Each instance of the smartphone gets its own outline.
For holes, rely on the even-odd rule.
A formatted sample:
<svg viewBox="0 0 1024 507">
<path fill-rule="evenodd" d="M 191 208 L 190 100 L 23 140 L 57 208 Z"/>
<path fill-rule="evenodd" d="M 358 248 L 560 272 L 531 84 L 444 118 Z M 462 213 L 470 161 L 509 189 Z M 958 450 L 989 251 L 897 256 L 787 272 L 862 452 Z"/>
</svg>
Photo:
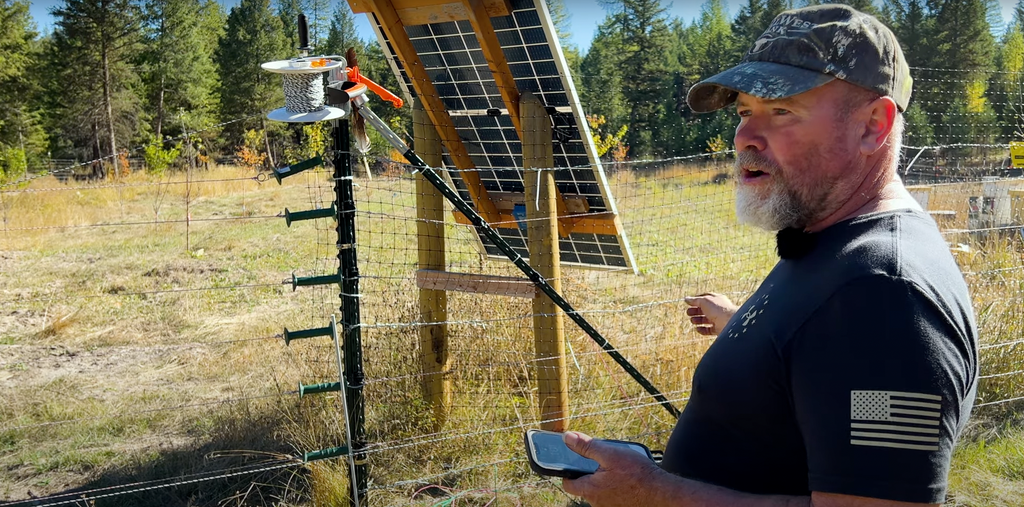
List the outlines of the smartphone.
<svg viewBox="0 0 1024 507">
<path fill-rule="evenodd" d="M 562 477 L 573 479 L 596 472 L 598 468 L 598 462 L 582 456 L 569 449 L 564 442 L 562 433 L 540 430 L 528 430 L 525 434 L 525 444 L 531 469 L 538 475 Z M 601 440 L 607 443 L 624 446 L 653 461 L 654 459 L 650 450 L 642 444 L 616 440 Z"/>
</svg>

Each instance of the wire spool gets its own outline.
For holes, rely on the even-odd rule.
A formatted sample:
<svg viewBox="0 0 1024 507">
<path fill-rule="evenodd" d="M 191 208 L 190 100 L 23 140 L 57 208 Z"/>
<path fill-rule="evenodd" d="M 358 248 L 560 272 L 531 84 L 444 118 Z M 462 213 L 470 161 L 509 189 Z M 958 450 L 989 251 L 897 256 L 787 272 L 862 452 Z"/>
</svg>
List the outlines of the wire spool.
<svg viewBox="0 0 1024 507">
<path fill-rule="evenodd" d="M 351 107 L 347 104 L 340 107 L 325 106 L 324 88 L 322 79 L 323 73 L 336 69 L 343 69 L 346 64 L 344 59 L 333 57 L 324 65 L 313 67 L 314 63 L 324 61 L 322 57 L 298 58 L 297 59 L 267 62 L 260 65 L 263 69 L 273 73 L 282 74 L 285 99 L 285 107 L 270 112 L 267 116 L 270 120 L 295 123 L 308 123 L 346 117 Z"/>
<path fill-rule="evenodd" d="M 298 113 L 305 113 L 318 111 L 324 108 L 324 96 L 322 80 L 322 75 L 316 74 L 284 74 L 283 79 L 283 85 L 285 97 L 285 107 L 289 112 Z"/>
</svg>

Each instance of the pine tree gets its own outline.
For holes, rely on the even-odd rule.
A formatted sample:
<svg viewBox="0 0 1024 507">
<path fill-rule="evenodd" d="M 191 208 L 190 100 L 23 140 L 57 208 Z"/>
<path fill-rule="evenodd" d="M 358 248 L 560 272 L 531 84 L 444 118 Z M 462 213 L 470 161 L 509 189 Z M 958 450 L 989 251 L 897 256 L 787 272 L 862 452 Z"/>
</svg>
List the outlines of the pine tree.
<svg viewBox="0 0 1024 507">
<path fill-rule="evenodd" d="M 939 3 L 934 0 L 884 0 L 881 18 L 893 31 L 901 46 L 908 64 L 912 67 L 922 68 L 943 67 L 947 66 L 935 49 L 938 39 L 936 24 L 936 16 Z M 949 101 L 948 92 L 938 87 L 939 83 L 934 79 L 935 71 L 912 70 L 912 77 L 926 79 L 915 79 L 912 104 L 904 114 L 907 125 L 905 135 L 909 145 L 928 145 L 936 140 L 933 124 L 941 121 L 940 115 Z"/>
<path fill-rule="evenodd" d="M 990 28 L 990 32 L 995 36 L 1001 35 L 1005 30 L 1006 27 L 1002 17 L 1001 7 L 998 0 L 986 0 L 986 19 L 988 22 Z"/>
<path fill-rule="evenodd" d="M 936 15 L 936 43 L 933 48 L 945 64 L 960 70 L 970 71 L 974 75 L 992 67 L 994 52 L 994 40 L 986 17 L 987 12 L 985 0 L 945 0 Z"/>
<path fill-rule="evenodd" d="M 732 46 L 734 41 L 723 0 L 705 0 L 701 10 L 701 16 L 697 23 L 699 50 L 702 56 L 701 66 L 708 75 L 713 75 L 731 66 L 735 63 L 732 57 L 733 51 Z"/>
<path fill-rule="evenodd" d="M 620 68 L 627 56 L 625 43 L 621 29 L 614 15 L 609 15 L 599 26 L 586 55 L 582 58 L 578 83 L 581 103 L 586 114 L 604 117 L 606 128 L 614 133 L 628 123 L 628 105 L 623 94 L 624 74 Z"/>
<path fill-rule="evenodd" d="M 665 146 L 656 146 L 653 137 L 655 128 L 662 122 L 663 104 L 666 99 L 668 67 L 667 52 L 670 45 L 670 35 L 665 8 L 656 0 L 620 0 L 623 11 L 615 16 L 622 33 L 622 39 L 625 43 L 625 52 L 621 70 L 630 80 L 629 86 L 622 87 L 624 98 L 629 105 L 629 127 L 626 140 L 634 157 L 645 157 L 659 152 Z"/>
<path fill-rule="evenodd" d="M 221 133 L 219 129 L 210 129 L 212 122 L 219 122 L 221 113 L 220 98 L 221 84 L 219 70 L 216 59 L 216 53 L 219 47 L 219 43 L 225 32 L 227 14 L 217 0 L 204 0 L 204 4 L 200 14 L 199 36 L 203 53 L 209 55 L 213 66 L 211 79 L 213 86 L 209 96 L 210 102 L 209 109 L 202 109 L 204 114 L 196 119 L 186 114 L 188 129 L 192 131 L 202 129 L 197 135 L 203 146 L 201 150 L 207 153 L 217 152 L 222 148 Z"/>
<path fill-rule="evenodd" d="M 819 5 L 829 3 L 847 5 L 862 12 L 875 16 L 879 16 L 880 13 L 871 0 L 805 0 L 804 5 Z"/>
<path fill-rule="evenodd" d="M 932 64 L 934 48 L 930 47 L 928 40 L 934 34 L 934 18 L 930 13 L 924 0 L 886 0 L 883 6 L 881 18 L 893 31 L 900 44 L 909 66 L 928 67 Z"/>
<path fill-rule="evenodd" d="M 278 16 L 280 17 L 282 25 L 282 31 L 287 42 L 287 46 L 290 50 L 289 55 L 293 53 L 297 54 L 297 49 L 299 45 L 297 19 L 298 15 L 303 12 L 303 4 L 302 0 L 278 0 Z"/>
<path fill-rule="evenodd" d="M 860 11 L 877 17 L 881 14 L 872 0 L 839 0 L 838 3 L 842 3 L 850 6 Z"/>
<path fill-rule="evenodd" d="M 666 123 L 660 130 L 668 136 L 663 143 L 671 147 L 670 155 L 685 155 L 704 152 L 709 146 L 708 142 L 714 140 L 728 141 L 735 123 L 734 116 L 730 111 L 720 111 L 709 114 L 693 114 L 686 105 L 685 98 L 690 88 L 699 81 L 724 70 L 737 62 L 737 50 L 732 46 L 741 42 L 733 37 L 722 0 L 705 0 L 701 10 L 701 17 L 688 27 L 676 22 L 672 29 L 672 39 L 677 42 L 671 53 L 673 72 L 671 112 Z M 751 3 L 746 10 L 750 12 Z"/>
<path fill-rule="evenodd" d="M 1005 126 L 1002 132 L 1002 137 L 1017 140 L 1024 140 L 1024 34 L 1015 23 L 1004 34 L 997 58 L 998 78 L 993 85 L 994 97 L 993 105 L 998 118 L 1002 119 Z"/>
<path fill-rule="evenodd" d="M 764 0 L 748 0 L 747 4 L 742 7 L 739 13 L 732 23 L 732 31 L 734 39 L 733 52 L 733 60 L 737 62 L 743 58 L 748 50 L 763 32 L 765 28 L 763 25 L 763 14 L 765 10 Z"/>
<path fill-rule="evenodd" d="M 38 85 L 32 68 L 37 66 L 39 55 L 34 43 L 37 35 L 33 29 L 27 2 L 0 0 L 0 89 L 0 183 L 16 179 L 45 153 L 46 134 L 42 126 L 37 104 Z"/>
<path fill-rule="evenodd" d="M 791 0 L 766 0 L 764 10 L 761 17 L 762 31 L 768 27 L 773 19 L 784 11 L 791 9 L 793 5 Z"/>
<path fill-rule="evenodd" d="M 221 8 L 215 1 L 209 0 L 204 4 L 199 0 L 149 0 L 146 7 L 146 52 L 144 58 L 147 63 L 146 84 L 149 91 L 150 109 L 154 115 L 153 131 L 157 140 L 162 139 L 167 128 L 168 116 L 187 111 L 192 130 L 212 123 L 216 105 L 215 91 L 217 80 L 213 58 L 214 48 L 203 28 L 204 10 Z M 181 127 L 180 122 L 172 129 L 178 132 Z"/>
<path fill-rule="evenodd" d="M 325 43 L 329 29 L 331 19 L 333 14 L 330 0 L 305 0 L 303 7 L 306 16 L 310 43 L 315 49 L 316 54 L 328 54 L 318 48 Z M 339 8 L 348 7 L 348 2 L 339 2 Z"/>
<path fill-rule="evenodd" d="M 565 0 L 548 0 L 547 5 L 556 33 L 563 47 L 571 43 L 571 25 L 570 20 L 571 16 L 568 12 L 566 8 Z"/>
<path fill-rule="evenodd" d="M 49 57 L 53 64 L 55 81 L 51 82 L 50 100 L 56 102 L 52 122 L 55 129 L 60 130 L 80 150 L 92 145 L 92 155 L 113 157 L 138 133 L 142 109 L 136 91 L 139 79 L 133 64 L 139 53 L 140 11 L 132 0 L 65 0 L 64 5 L 54 10 L 55 26 Z M 73 66 L 65 65 L 68 61 L 75 62 Z"/>
<path fill-rule="evenodd" d="M 298 15 L 302 14 L 306 17 L 309 43 L 315 54 L 328 54 L 320 48 L 326 43 L 332 18 L 331 2 L 327 0 L 277 0 L 278 15 L 281 19 L 283 32 L 288 42 L 289 55 L 297 55 L 299 46 L 298 21 Z M 333 13 L 336 14 L 338 10 L 350 10 L 347 2 L 341 1 Z"/>
<path fill-rule="evenodd" d="M 572 42 L 571 25 L 570 21 L 571 15 L 567 10 L 565 0 L 548 0 L 547 4 L 551 18 L 555 28 L 563 54 L 569 66 L 571 75 L 579 75 L 582 58 L 578 47 Z"/>
<path fill-rule="evenodd" d="M 341 2 L 331 18 L 330 25 L 327 36 L 322 48 L 320 48 L 322 53 L 332 55 L 344 55 L 349 47 L 362 48 L 363 43 L 357 34 L 355 27 L 355 21 L 350 8 L 346 2 Z"/>
<path fill-rule="evenodd" d="M 904 113 L 905 128 L 904 135 L 904 145 L 928 146 L 934 144 L 934 130 L 929 120 L 928 116 L 921 107 L 920 102 L 914 99 Z"/>
<path fill-rule="evenodd" d="M 696 135 L 700 129 L 696 126 L 703 118 L 698 117 L 691 112 L 686 102 L 686 97 L 689 89 L 702 78 L 710 75 L 703 72 L 696 61 L 701 46 L 697 23 L 687 25 L 677 17 L 670 25 L 671 43 L 668 53 L 669 57 L 670 80 L 668 84 L 671 96 L 666 98 L 664 105 L 664 120 L 658 131 L 660 138 L 668 141 L 662 143 L 668 148 L 665 155 L 674 156 L 692 153 Z"/>
<path fill-rule="evenodd" d="M 734 37 L 733 50 L 733 59 L 737 62 L 744 57 L 746 53 L 753 44 L 763 33 L 778 14 L 791 8 L 793 4 L 788 0 L 748 0 L 732 23 L 732 32 Z"/>
<path fill-rule="evenodd" d="M 932 97 L 935 97 L 932 107 L 924 106 L 937 125 L 943 124 L 947 127 L 935 130 L 940 141 L 957 142 L 990 142 L 993 129 L 990 125 L 995 121 L 993 110 L 986 96 L 989 74 L 994 62 L 994 42 L 986 17 L 986 0 L 945 0 L 936 14 L 936 31 L 933 46 L 937 56 L 944 67 L 959 71 L 942 75 L 942 81 L 935 86 Z M 941 103 L 940 96 L 953 103 L 950 107 Z M 947 139 L 942 138 L 943 133 L 947 135 Z"/>
<path fill-rule="evenodd" d="M 281 19 L 271 11 L 269 0 L 242 0 L 229 13 L 224 35 L 220 40 L 215 56 L 221 83 L 220 93 L 221 117 L 224 121 L 245 118 L 247 120 L 234 123 L 225 130 L 232 144 L 238 144 L 245 129 L 265 124 L 261 115 L 282 103 L 283 99 L 280 77 L 260 70 L 260 65 L 265 62 L 283 59 L 290 55 L 282 29 Z"/>
<path fill-rule="evenodd" d="M 734 64 L 732 57 L 736 51 L 731 47 L 732 39 L 731 28 L 728 22 L 722 0 L 706 0 L 702 9 L 702 15 L 695 27 L 695 40 L 698 54 L 694 55 L 705 78 L 723 71 Z M 731 138 L 730 132 L 735 128 L 735 117 L 732 111 L 723 110 L 696 118 L 696 124 L 687 143 L 691 151 L 697 149 L 704 151 L 710 148 L 709 142 Z"/>
</svg>

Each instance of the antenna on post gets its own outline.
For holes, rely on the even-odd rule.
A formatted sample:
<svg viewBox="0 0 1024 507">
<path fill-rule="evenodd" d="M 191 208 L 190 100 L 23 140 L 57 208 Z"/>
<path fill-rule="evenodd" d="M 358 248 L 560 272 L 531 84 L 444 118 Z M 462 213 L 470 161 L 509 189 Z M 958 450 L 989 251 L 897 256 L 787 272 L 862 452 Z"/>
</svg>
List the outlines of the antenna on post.
<svg viewBox="0 0 1024 507">
<path fill-rule="evenodd" d="M 304 14 L 300 13 L 297 20 L 297 24 L 299 43 L 299 47 L 297 48 L 300 52 L 300 57 L 306 57 L 312 49 L 309 45 L 309 34 L 307 20 Z"/>
</svg>

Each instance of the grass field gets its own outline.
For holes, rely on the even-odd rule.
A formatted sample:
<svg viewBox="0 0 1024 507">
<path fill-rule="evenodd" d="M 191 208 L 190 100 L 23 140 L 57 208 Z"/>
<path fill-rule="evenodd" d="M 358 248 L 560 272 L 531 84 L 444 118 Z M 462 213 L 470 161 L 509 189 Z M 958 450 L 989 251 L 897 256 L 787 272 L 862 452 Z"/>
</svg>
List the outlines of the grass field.
<svg viewBox="0 0 1024 507">
<path fill-rule="evenodd" d="M 0 500 L 18 500 L 81 488 L 88 489 L 275 464 L 300 452 L 342 445 L 344 425 L 336 395 L 296 397 L 295 384 L 337 380 L 334 351 L 329 342 L 312 340 L 283 345 L 280 330 L 323 327 L 339 304 L 336 288 L 290 288 L 291 275 L 325 274 L 337 269 L 333 221 L 299 222 L 287 228 L 279 213 L 329 205 L 331 193 L 325 173 L 308 172 L 285 181 L 257 183 L 240 169 L 222 167 L 190 177 L 175 173 L 160 181 L 138 174 L 116 182 L 63 185 L 48 177 L 36 180 L 22 193 L 0 193 L 0 389 Z M 373 505 L 567 505 L 571 500 L 552 484 L 529 473 L 521 451 L 521 430 L 537 424 L 530 300 L 451 293 L 448 298 L 454 400 L 445 426 L 437 429 L 420 394 L 414 181 L 408 177 L 357 181 L 367 434 Z M 679 407 L 685 402 L 690 374 L 709 342 L 682 324 L 682 296 L 714 289 L 741 301 L 775 261 L 770 236 L 737 226 L 732 217 L 732 185 L 714 177 L 723 169 L 709 165 L 686 167 L 637 167 L 608 176 L 638 265 L 638 274 L 563 268 L 563 293 L 610 340 Z M 995 235 L 950 237 L 971 287 L 984 343 L 985 378 L 979 402 L 992 403 L 1024 395 L 1024 375 L 1009 374 L 1021 368 L 1024 276 L 1020 239 Z M 567 327 L 572 427 L 598 435 L 635 439 L 662 449 L 674 421 L 570 322 Z M 331 460 L 164 488 L 101 499 L 96 505 L 328 505 L 346 501 L 346 461 Z M 1024 435 L 1016 426 L 1018 403 L 982 406 L 957 455 L 951 478 L 951 506 L 1024 505 Z M 471 230 L 448 222 L 446 229 L 448 270 L 518 276 L 509 263 L 482 258 Z M 932 198 L 955 200 L 964 188 L 939 186 Z"/>
</svg>

